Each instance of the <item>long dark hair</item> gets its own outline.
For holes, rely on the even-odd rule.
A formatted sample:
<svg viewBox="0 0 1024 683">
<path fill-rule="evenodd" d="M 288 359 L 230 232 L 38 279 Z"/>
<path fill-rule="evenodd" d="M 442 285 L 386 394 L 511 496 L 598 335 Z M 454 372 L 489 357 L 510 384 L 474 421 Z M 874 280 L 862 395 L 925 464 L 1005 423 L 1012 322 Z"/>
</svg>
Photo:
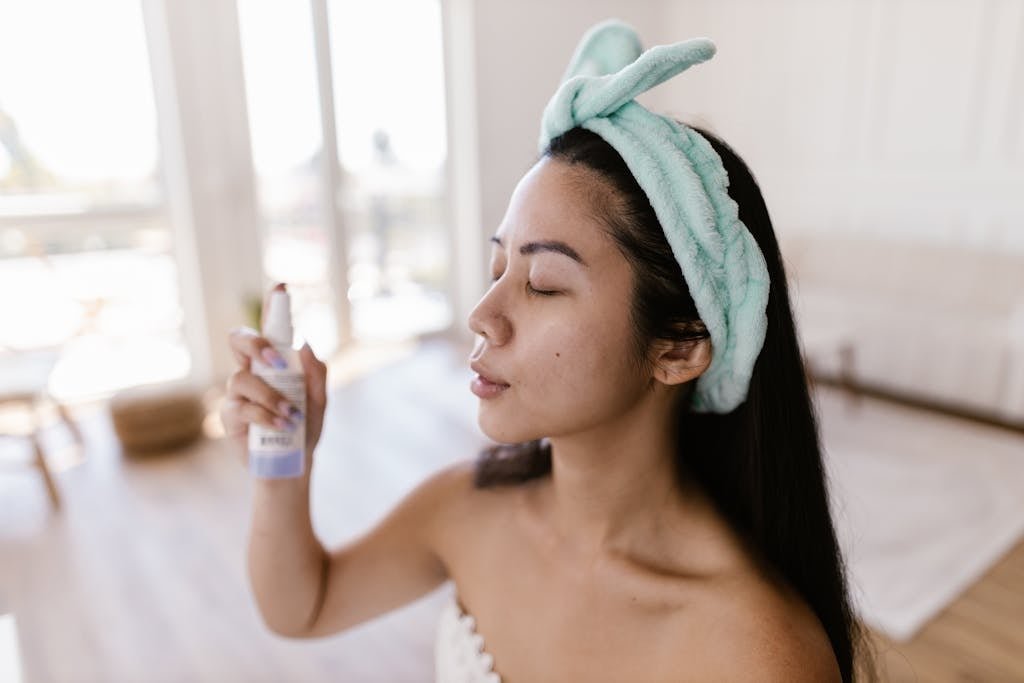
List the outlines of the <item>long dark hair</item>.
<svg viewBox="0 0 1024 683">
<path fill-rule="evenodd" d="M 728 414 L 698 413 L 688 410 L 689 400 L 677 402 L 677 475 L 700 486 L 733 529 L 744 539 L 758 561 L 773 578 L 782 577 L 811 607 L 828 635 L 844 682 L 854 681 L 861 673 L 875 679 L 868 638 L 851 610 L 843 556 L 838 545 L 829 506 L 816 411 L 811 398 L 789 299 L 785 270 L 767 208 L 755 178 L 740 157 L 720 139 L 699 127 L 689 126 L 706 138 L 721 158 L 729 178 L 729 194 L 738 205 L 740 217 L 760 247 L 766 261 L 771 284 L 767 310 L 767 332 L 763 348 L 755 364 L 746 401 Z M 636 358 L 642 364 L 654 339 L 686 340 L 708 337 L 688 288 L 648 199 L 618 153 L 596 133 L 577 127 L 551 141 L 541 155 L 597 172 L 614 190 L 610 196 L 592 188 L 589 195 L 604 206 L 596 213 L 635 272 L 632 308 Z M 477 458 L 475 482 L 478 488 L 517 484 L 551 472 L 551 450 L 546 438 L 519 444 L 499 444 L 484 449 Z"/>
</svg>

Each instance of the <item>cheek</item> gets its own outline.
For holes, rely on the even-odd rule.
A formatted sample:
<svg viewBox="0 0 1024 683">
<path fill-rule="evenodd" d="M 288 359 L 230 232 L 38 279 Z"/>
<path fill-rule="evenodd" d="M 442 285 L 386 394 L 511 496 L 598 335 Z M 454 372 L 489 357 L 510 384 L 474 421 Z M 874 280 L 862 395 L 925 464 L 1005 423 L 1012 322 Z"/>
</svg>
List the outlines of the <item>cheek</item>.
<svg viewBox="0 0 1024 683">
<path fill-rule="evenodd" d="M 591 300 L 603 302 L 601 306 L 589 310 L 569 321 L 563 321 L 558 328 L 549 330 L 547 336 L 552 340 L 558 340 L 561 356 L 556 358 L 561 366 L 578 368 L 575 379 L 589 384 L 602 376 L 621 381 L 623 373 L 629 369 L 633 346 L 632 339 L 633 335 L 628 300 L 616 298 L 622 294 L 616 290 L 602 290 L 588 294 Z"/>
<path fill-rule="evenodd" d="M 485 434 L 496 441 L 511 443 L 578 432 L 590 429 L 623 413 L 639 399 L 646 383 L 631 363 L 632 333 L 627 317 L 579 314 L 570 319 L 562 317 L 539 326 L 535 319 L 529 327 L 520 327 L 515 340 L 514 366 L 516 373 L 513 391 L 495 402 L 479 402 L 478 423 Z"/>
<path fill-rule="evenodd" d="M 630 401 L 639 378 L 630 361 L 630 339 L 623 329 L 609 329 L 609 325 L 575 326 L 560 325 L 539 338 L 528 362 L 529 371 L 523 391 L 529 394 L 539 413 L 555 413 L 565 416 L 584 417 L 589 414 L 602 416 L 621 408 L 623 403 Z"/>
</svg>

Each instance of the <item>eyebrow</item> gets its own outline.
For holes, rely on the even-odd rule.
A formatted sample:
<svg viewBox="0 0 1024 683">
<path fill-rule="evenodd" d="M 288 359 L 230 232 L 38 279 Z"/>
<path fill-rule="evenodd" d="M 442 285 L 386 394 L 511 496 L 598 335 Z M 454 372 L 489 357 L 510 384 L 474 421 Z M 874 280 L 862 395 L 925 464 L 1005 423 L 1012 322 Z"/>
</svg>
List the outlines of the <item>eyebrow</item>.
<svg viewBox="0 0 1024 683">
<path fill-rule="evenodd" d="M 562 254 L 572 259 L 585 267 L 589 268 L 589 266 L 578 253 L 577 251 L 567 244 L 561 241 L 555 240 L 529 242 L 522 245 L 519 250 L 520 254 L 525 255 L 548 251 Z M 504 247 L 500 238 L 496 236 L 492 236 L 489 241 Z"/>
</svg>

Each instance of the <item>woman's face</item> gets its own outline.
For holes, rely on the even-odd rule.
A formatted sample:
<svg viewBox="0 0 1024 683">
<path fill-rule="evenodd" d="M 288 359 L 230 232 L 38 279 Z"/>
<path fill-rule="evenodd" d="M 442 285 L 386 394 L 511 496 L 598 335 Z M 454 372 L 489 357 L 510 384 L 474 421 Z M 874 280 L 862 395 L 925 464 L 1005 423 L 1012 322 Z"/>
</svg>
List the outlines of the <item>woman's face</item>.
<svg viewBox="0 0 1024 683">
<path fill-rule="evenodd" d="M 631 358 L 634 351 L 630 314 L 632 269 L 594 215 L 594 210 L 580 185 L 590 183 L 589 192 L 608 192 L 607 187 L 588 172 L 545 157 L 522 178 L 513 194 L 503 220 L 492 242 L 490 267 L 493 283 L 469 316 L 469 326 L 478 336 L 472 359 L 483 374 L 509 386 L 495 396 L 479 399 L 478 421 L 483 432 L 498 443 L 516 443 L 544 437 L 555 437 L 585 431 L 619 416 L 637 401 L 651 378 L 641 376 Z M 534 290 L 555 292 L 543 295 Z"/>
</svg>

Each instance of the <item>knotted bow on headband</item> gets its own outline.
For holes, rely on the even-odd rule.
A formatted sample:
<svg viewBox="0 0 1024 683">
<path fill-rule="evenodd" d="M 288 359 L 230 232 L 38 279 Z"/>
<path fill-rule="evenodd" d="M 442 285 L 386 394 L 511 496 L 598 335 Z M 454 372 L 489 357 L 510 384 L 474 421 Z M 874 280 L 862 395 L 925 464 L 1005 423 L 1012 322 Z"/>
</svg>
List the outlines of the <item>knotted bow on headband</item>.
<svg viewBox="0 0 1024 683">
<path fill-rule="evenodd" d="M 729 180 L 720 158 L 705 138 L 689 127 L 649 111 L 633 100 L 640 94 L 714 55 L 716 47 L 708 38 L 696 38 L 670 45 L 655 46 L 645 52 L 634 29 L 614 19 L 594 25 L 581 39 L 560 86 L 542 113 L 541 152 L 552 139 L 578 126 L 598 134 L 618 152 L 649 199 L 684 276 L 700 316 L 711 336 L 713 356 L 708 369 L 698 378 L 691 405 L 695 412 L 729 413 L 746 399 L 750 379 L 766 335 L 769 279 L 764 257 L 746 226 L 739 220 L 737 203 L 727 194 Z"/>
</svg>

